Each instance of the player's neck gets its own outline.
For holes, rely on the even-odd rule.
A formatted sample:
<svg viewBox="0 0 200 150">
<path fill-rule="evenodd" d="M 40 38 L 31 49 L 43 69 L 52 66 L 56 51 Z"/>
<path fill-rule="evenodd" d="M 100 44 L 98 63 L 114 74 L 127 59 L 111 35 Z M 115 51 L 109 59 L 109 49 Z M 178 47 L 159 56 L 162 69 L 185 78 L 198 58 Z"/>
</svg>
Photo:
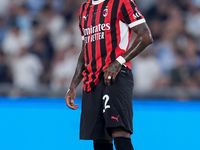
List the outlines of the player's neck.
<svg viewBox="0 0 200 150">
<path fill-rule="evenodd" d="M 95 5 L 99 4 L 104 1 L 106 0 L 92 0 L 92 3 Z"/>
</svg>

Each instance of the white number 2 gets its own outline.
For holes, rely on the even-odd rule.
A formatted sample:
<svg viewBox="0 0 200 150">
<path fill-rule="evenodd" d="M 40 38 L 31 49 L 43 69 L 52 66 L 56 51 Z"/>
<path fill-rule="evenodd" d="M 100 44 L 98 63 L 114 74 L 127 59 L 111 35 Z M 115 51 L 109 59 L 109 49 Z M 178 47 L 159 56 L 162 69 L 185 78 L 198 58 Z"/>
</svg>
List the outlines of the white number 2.
<svg viewBox="0 0 200 150">
<path fill-rule="evenodd" d="M 105 101 L 104 106 L 103 113 L 105 113 L 106 109 L 111 107 L 109 106 L 111 105 L 107 105 L 107 104 L 109 100 L 109 96 L 107 94 L 103 96 L 103 100 Z"/>
</svg>

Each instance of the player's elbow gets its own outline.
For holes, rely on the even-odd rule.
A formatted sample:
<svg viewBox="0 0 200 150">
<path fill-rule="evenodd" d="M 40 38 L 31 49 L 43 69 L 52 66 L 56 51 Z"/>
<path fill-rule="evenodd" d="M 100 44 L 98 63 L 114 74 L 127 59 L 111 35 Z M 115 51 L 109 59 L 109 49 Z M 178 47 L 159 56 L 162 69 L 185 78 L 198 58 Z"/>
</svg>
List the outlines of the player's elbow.
<svg viewBox="0 0 200 150">
<path fill-rule="evenodd" d="M 153 39 L 151 33 L 152 32 L 146 31 L 144 31 L 140 36 L 141 43 L 142 42 L 146 44 L 144 45 L 151 45 L 149 44 L 153 43 Z"/>
</svg>

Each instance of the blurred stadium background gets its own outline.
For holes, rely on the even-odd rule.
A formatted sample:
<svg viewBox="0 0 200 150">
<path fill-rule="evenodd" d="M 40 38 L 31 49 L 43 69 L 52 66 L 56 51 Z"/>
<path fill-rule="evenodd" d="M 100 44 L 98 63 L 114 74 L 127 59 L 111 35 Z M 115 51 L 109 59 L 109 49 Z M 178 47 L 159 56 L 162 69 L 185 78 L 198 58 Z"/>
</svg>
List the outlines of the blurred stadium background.
<svg viewBox="0 0 200 150">
<path fill-rule="evenodd" d="M 84 0 L 0 0 L 0 95 L 7 96 L 44 96 L 63 97 L 73 75 L 81 45 L 81 41 L 80 32 L 78 26 L 78 9 Z M 145 17 L 151 29 L 154 39 L 154 43 L 150 46 L 139 56 L 132 61 L 133 70 L 135 81 L 134 98 L 147 98 L 178 99 L 182 100 L 193 99 L 200 99 L 200 29 L 200 0 L 136 0 L 137 4 L 142 13 Z M 78 95 L 80 96 L 81 90 L 81 85 L 78 89 Z"/>
<path fill-rule="evenodd" d="M 78 125 L 80 110 L 76 112 L 67 109 L 63 98 L 67 90 L 76 66 L 77 59 L 81 46 L 81 41 L 80 32 L 78 26 L 78 11 L 84 0 L 0 0 L 0 114 L 0 149 L 4 150 L 27 149 L 31 150 L 30 145 L 35 149 L 79 149 L 77 145 L 83 146 L 85 142 L 78 141 Z M 135 128 L 137 128 L 134 139 L 137 150 L 153 149 L 151 150 L 183 149 L 199 150 L 200 145 L 198 141 L 200 133 L 199 127 L 200 123 L 200 58 L 200 0 L 136 0 L 139 9 L 145 17 L 153 35 L 154 43 L 150 46 L 139 56 L 132 61 L 132 65 L 135 82 L 134 96 L 135 112 Z M 77 90 L 77 97 L 81 97 L 81 83 Z M 81 100 L 77 98 L 77 102 L 80 104 Z M 29 97 L 44 97 L 42 98 L 31 98 Z M 23 142 L 24 146 L 20 146 Z"/>
</svg>

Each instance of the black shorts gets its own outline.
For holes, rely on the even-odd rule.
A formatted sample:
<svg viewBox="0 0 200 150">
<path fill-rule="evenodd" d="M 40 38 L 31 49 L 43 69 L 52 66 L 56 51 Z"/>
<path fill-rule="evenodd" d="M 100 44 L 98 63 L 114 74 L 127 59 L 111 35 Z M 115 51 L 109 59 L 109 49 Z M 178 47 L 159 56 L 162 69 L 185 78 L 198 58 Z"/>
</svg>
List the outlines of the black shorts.
<svg viewBox="0 0 200 150">
<path fill-rule="evenodd" d="M 81 120 L 80 129 L 80 139 L 103 140 L 112 140 L 110 132 L 113 128 L 117 127 L 121 127 L 123 128 L 132 134 L 133 132 L 132 123 L 133 115 L 132 102 L 133 80 L 133 76 L 131 70 L 126 67 L 122 66 L 121 70 L 117 76 L 115 82 L 109 86 L 105 86 L 103 78 L 103 74 L 101 74 L 99 83 L 89 92 L 83 91 L 82 106 Z"/>
</svg>

